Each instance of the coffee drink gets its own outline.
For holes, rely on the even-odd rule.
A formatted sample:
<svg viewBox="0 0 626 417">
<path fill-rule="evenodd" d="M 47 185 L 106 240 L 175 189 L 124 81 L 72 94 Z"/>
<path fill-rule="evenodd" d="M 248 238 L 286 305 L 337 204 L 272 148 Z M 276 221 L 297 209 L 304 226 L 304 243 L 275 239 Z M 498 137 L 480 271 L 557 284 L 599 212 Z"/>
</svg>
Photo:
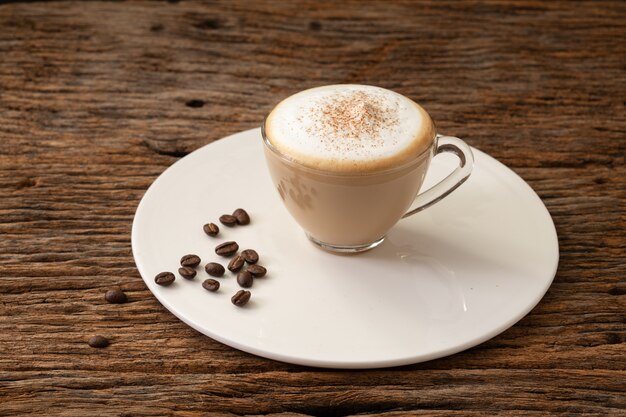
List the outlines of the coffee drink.
<svg viewBox="0 0 626 417">
<path fill-rule="evenodd" d="M 291 213 L 313 239 L 342 246 L 359 245 L 380 239 L 408 208 L 418 191 L 432 155 L 428 151 L 434 139 L 434 126 L 428 114 L 418 105 L 409 99 L 391 91 L 376 87 L 355 85 L 335 85 L 307 90 L 285 99 L 268 116 L 265 125 L 265 133 L 271 146 L 286 158 L 281 158 L 274 152 L 266 151 L 267 161 L 281 197 Z"/>
<path fill-rule="evenodd" d="M 413 202 L 421 186 L 431 160 L 436 152 L 451 151 L 463 155 L 463 163 L 467 159 L 471 160 L 471 151 L 459 138 L 442 150 L 437 147 L 435 125 L 426 111 L 412 100 L 392 91 L 377 87 L 361 85 L 331 85 L 303 91 L 283 100 L 268 114 L 262 127 L 266 159 L 271 176 L 280 196 L 288 210 L 314 243 L 331 250 L 355 252 L 371 248 L 381 242 L 387 232 L 407 211 Z M 441 183 L 439 189 L 442 198 L 469 176 L 470 167 L 455 175 L 459 180 L 453 188 Z M 438 200 L 431 199 L 424 207 Z"/>
<path fill-rule="evenodd" d="M 271 144 L 281 153 L 305 166 L 330 172 L 363 173 L 393 168 L 413 160 L 432 144 L 434 133 L 433 126 L 429 116 L 422 108 L 411 100 L 395 92 L 377 87 L 360 85 L 332 85 L 304 91 L 287 98 L 277 105 L 268 116 L 265 123 L 265 132 Z"/>
</svg>

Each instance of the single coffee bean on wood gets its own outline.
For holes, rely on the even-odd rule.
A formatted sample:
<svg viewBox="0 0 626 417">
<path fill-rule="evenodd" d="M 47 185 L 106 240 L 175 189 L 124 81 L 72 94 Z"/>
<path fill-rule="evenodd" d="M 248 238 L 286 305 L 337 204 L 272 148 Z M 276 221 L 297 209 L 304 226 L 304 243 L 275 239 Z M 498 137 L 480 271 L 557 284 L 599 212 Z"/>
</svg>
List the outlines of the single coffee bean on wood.
<svg viewBox="0 0 626 417">
<path fill-rule="evenodd" d="M 104 348 L 108 346 L 110 341 L 106 338 L 102 336 L 98 335 L 91 337 L 88 341 L 89 346 L 96 348 Z"/>
<path fill-rule="evenodd" d="M 117 304 L 125 303 L 127 301 L 127 297 L 125 293 L 119 289 L 111 289 L 113 290 L 108 290 L 105 294 L 105 300 L 110 303 Z"/>
<path fill-rule="evenodd" d="M 220 264 L 215 262 L 211 262 L 207 264 L 206 263 L 205 270 L 209 275 L 216 277 L 220 277 L 223 276 L 225 272 L 225 268 Z"/>
<path fill-rule="evenodd" d="M 246 271 L 239 272 L 237 276 L 237 281 L 240 286 L 244 288 L 248 288 L 252 286 L 253 282 L 253 277 L 251 273 L 246 270 Z"/>
<path fill-rule="evenodd" d="M 251 249 L 247 249 L 243 251 L 242 251 L 241 255 L 248 264 L 254 264 L 258 262 L 259 258 L 258 254 L 255 250 Z"/>
<path fill-rule="evenodd" d="M 229 241 L 223 243 L 219 245 L 215 248 L 215 253 L 218 255 L 228 257 L 226 256 L 230 256 L 234 254 L 238 251 L 239 247 L 237 243 L 233 241 Z"/>
<path fill-rule="evenodd" d="M 248 214 L 244 209 L 240 208 L 239 208 L 234 211 L 232 215 L 236 218 L 237 223 L 240 225 L 246 225 L 250 223 L 250 218 Z"/>
<path fill-rule="evenodd" d="M 219 217 L 219 221 L 226 226 L 231 227 L 236 225 L 237 223 L 237 218 L 234 216 L 226 214 L 223 215 Z"/>
<path fill-rule="evenodd" d="M 247 304 L 250 299 L 251 295 L 250 291 L 244 290 L 240 290 L 231 298 L 231 302 L 235 305 L 239 307 L 241 307 Z"/>
<path fill-rule="evenodd" d="M 238 272 L 243 266 L 245 261 L 243 257 L 239 255 L 237 255 L 230 261 L 227 267 L 231 272 Z"/>
<path fill-rule="evenodd" d="M 181 266 L 186 267 L 195 267 L 199 265 L 201 261 L 200 257 L 196 255 L 190 254 L 183 256 L 180 261 Z"/>
<path fill-rule="evenodd" d="M 202 284 L 203 288 L 204 288 L 209 291 L 214 292 L 218 290 L 220 286 L 220 284 L 217 280 L 213 279 L 206 279 Z"/>
<path fill-rule="evenodd" d="M 196 271 L 195 269 L 191 267 L 186 266 L 178 269 L 179 274 L 184 278 L 189 279 L 193 279 L 196 275 Z"/>
<path fill-rule="evenodd" d="M 251 265 L 245 270 L 251 273 L 253 277 L 258 278 L 265 276 L 267 272 L 266 268 L 260 265 L 257 264 Z"/>
<path fill-rule="evenodd" d="M 158 274 L 157 274 L 155 278 L 155 282 L 159 285 L 164 286 L 168 286 L 172 284 L 175 280 L 175 277 L 173 273 L 169 272 L 162 272 Z"/>
<path fill-rule="evenodd" d="M 203 229 L 206 234 L 213 237 L 218 235 L 219 232 L 219 228 L 216 224 L 212 223 L 208 223 L 203 226 Z"/>
</svg>

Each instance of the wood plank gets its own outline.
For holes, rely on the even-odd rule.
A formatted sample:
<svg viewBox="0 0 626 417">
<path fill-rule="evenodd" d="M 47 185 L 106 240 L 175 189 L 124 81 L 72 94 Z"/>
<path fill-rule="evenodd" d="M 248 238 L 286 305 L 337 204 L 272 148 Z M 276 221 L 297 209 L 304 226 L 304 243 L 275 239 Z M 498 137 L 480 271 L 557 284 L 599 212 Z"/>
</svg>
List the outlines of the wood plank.
<svg viewBox="0 0 626 417">
<path fill-rule="evenodd" d="M 454 1 L 333 2 L 187 1 L 158 2 L 13 2 L 0 5 L 0 398 L 0 415 L 135 416 L 247 415 L 328 416 L 553 415 L 623 415 L 626 405 L 626 280 L 626 64 L 626 6 L 624 2 Z M 147 290 L 134 266 L 130 245 L 130 229 L 136 205 L 151 182 L 179 157 L 224 136 L 258 126 L 264 114 L 281 98 L 310 86 L 342 82 L 374 84 L 394 89 L 425 105 L 443 132 L 461 137 L 511 167 L 535 189 L 552 214 L 559 236 L 561 262 L 554 284 L 540 304 L 514 327 L 484 344 L 459 354 L 422 364 L 385 370 L 353 371 L 318 370 L 266 360 L 229 348 L 192 330 L 166 311 Z M 128 293 L 129 303 L 111 306 L 103 300 L 105 290 L 118 286 Z M 100 351 L 85 343 L 95 333 L 108 336 L 112 345 Z"/>
</svg>

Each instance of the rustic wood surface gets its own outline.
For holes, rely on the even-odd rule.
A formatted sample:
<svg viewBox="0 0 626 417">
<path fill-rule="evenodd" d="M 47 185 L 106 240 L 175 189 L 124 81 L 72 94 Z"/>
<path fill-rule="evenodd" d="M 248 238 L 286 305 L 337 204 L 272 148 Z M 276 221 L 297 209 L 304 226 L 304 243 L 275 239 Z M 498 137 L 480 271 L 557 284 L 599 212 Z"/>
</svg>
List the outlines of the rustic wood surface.
<svg viewBox="0 0 626 417">
<path fill-rule="evenodd" d="M 626 411 L 626 138 L 626 2 L 385 2 L 183 2 L 3 2 L 0 6 L 0 416 L 43 415 L 96 416 L 219 415 L 343 416 L 362 414 L 381 416 L 514 415 L 624 415 Z M 153 180 L 181 156 L 223 136 L 257 126 L 265 112 L 284 96 L 311 86 L 347 82 L 374 84 L 394 89 L 423 103 L 437 121 L 441 131 L 460 136 L 514 169 L 538 192 L 554 218 L 560 241 L 560 266 L 554 283 L 541 303 L 513 328 L 475 348 L 437 361 L 386 370 L 348 371 L 321 370 L 275 362 L 243 353 L 207 338 L 183 324 L 158 303 L 144 285 L 134 265 L 130 245 L 130 229 L 137 203 Z M 104 291 L 119 285 L 130 297 L 127 304 L 109 305 L 103 299 Z M 107 349 L 91 349 L 85 341 L 95 333 L 111 338 Z"/>
</svg>

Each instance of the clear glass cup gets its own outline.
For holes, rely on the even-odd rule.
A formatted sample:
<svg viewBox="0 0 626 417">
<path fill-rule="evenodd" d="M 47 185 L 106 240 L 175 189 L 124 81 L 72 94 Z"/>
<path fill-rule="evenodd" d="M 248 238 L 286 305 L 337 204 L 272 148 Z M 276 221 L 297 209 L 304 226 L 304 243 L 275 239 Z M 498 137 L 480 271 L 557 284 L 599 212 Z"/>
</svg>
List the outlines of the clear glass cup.
<svg viewBox="0 0 626 417">
<path fill-rule="evenodd" d="M 471 174 L 474 159 L 471 148 L 459 138 L 437 134 L 434 122 L 429 118 L 433 134 L 429 146 L 422 153 L 403 165 L 383 170 L 357 173 L 326 171 L 303 165 L 283 153 L 273 146 L 265 128 L 267 116 L 262 125 L 265 157 L 272 180 L 284 204 L 292 216 L 304 230 L 311 242 L 325 250 L 341 253 L 358 253 L 374 248 L 383 242 L 386 234 L 400 219 L 410 216 L 440 201 L 461 185 Z M 433 156 L 444 152 L 454 153 L 459 158 L 459 166 L 435 186 L 418 194 Z"/>
</svg>

